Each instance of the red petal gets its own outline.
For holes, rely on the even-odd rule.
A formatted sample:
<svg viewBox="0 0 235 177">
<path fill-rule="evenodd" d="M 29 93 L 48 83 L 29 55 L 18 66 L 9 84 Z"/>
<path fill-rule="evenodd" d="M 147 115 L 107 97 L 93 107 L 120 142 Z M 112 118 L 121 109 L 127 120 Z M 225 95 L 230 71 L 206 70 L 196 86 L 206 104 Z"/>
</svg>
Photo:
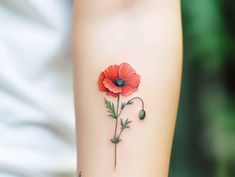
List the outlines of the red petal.
<svg viewBox="0 0 235 177">
<path fill-rule="evenodd" d="M 114 97 L 116 97 L 120 94 L 111 92 L 107 91 L 109 92 L 106 92 L 106 94 Z"/>
<path fill-rule="evenodd" d="M 129 86 L 133 87 L 134 88 L 138 88 L 140 81 L 140 76 L 137 74 L 135 74 L 131 76 L 127 79 L 129 80 L 126 80 L 126 85 Z"/>
<path fill-rule="evenodd" d="M 119 69 L 119 77 L 123 79 L 124 80 L 128 80 L 129 78 L 130 77 L 134 74 L 136 73 L 134 69 L 127 63 L 121 63 Z"/>
<path fill-rule="evenodd" d="M 104 72 L 101 72 L 100 76 L 99 77 L 97 85 L 98 84 L 100 90 L 103 91 L 108 91 L 107 87 L 106 89 L 103 83 L 104 79 L 106 78 Z"/>
<path fill-rule="evenodd" d="M 116 93 L 120 93 L 122 91 L 121 87 L 117 87 L 110 79 L 104 79 L 103 83 L 105 87 L 106 88 L 111 92 Z"/>
<path fill-rule="evenodd" d="M 104 72 L 105 72 L 105 76 L 111 80 L 114 80 L 118 78 L 119 76 L 119 66 L 117 65 L 112 65 L 108 67 Z"/>
<path fill-rule="evenodd" d="M 138 89 L 136 88 L 135 88 L 128 86 L 124 86 L 123 88 L 122 86 L 122 91 L 121 95 L 124 96 L 129 96 L 130 95 Z"/>
</svg>

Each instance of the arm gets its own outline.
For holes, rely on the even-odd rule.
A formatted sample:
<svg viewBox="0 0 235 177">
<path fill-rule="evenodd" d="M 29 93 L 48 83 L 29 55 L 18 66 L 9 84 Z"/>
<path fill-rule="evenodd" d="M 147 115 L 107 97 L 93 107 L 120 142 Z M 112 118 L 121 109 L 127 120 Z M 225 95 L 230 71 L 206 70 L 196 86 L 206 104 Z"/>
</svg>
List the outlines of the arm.
<svg viewBox="0 0 235 177">
<path fill-rule="evenodd" d="M 176 0 L 120 0 L 116 1 L 100 0 L 76 0 L 75 4 L 74 25 L 74 71 L 78 148 L 78 171 L 82 172 L 81 177 L 167 177 L 173 135 L 178 102 L 181 75 L 182 55 L 181 33 L 180 2 Z"/>
</svg>

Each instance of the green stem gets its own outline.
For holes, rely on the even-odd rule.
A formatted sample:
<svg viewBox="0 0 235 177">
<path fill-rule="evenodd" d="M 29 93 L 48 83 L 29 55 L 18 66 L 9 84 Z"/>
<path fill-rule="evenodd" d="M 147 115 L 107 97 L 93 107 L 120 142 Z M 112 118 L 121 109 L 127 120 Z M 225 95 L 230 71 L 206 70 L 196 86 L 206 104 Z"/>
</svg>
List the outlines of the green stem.
<svg viewBox="0 0 235 177">
<path fill-rule="evenodd" d="M 120 95 L 118 95 L 117 100 L 116 115 L 117 113 L 115 128 L 114 137 L 118 136 L 117 135 L 117 129 L 118 123 L 119 113 L 118 115 L 119 107 Z M 114 162 L 114 168 L 116 168 L 117 162 L 117 143 L 115 143 L 115 147 Z"/>
<path fill-rule="evenodd" d="M 129 102 L 134 101 L 132 100 L 136 99 L 140 100 L 142 105 L 142 109 L 144 109 L 144 102 L 142 98 L 140 97 L 135 97 L 131 99 L 130 98 Z"/>
<path fill-rule="evenodd" d="M 119 139 L 124 129 L 122 127 L 121 130 L 118 136 Z"/>
<path fill-rule="evenodd" d="M 142 98 L 140 97 L 135 97 L 127 101 L 130 102 L 134 100 L 137 99 L 141 101 L 142 109 L 144 109 L 144 102 Z M 126 105 L 119 113 L 117 117 L 119 117 L 124 109 L 125 109 Z"/>
<path fill-rule="evenodd" d="M 119 104 L 120 100 L 120 96 L 119 94 L 117 98 L 116 113 L 116 121 L 115 126 L 114 137 L 116 138 L 118 137 L 119 139 L 124 129 L 122 128 L 118 136 L 117 135 L 117 130 L 119 119 L 120 116 L 122 112 L 126 106 L 122 109 L 121 109 L 119 113 Z M 117 144 L 119 143 L 115 143 L 115 148 L 114 152 L 115 150 L 114 154 L 115 152 L 114 157 L 114 168 L 116 168 L 117 164 Z M 142 109 L 144 109 L 144 103 L 142 99 L 143 98 L 137 97 L 135 97 L 131 99 L 127 102 L 130 102 L 136 99 L 140 100 L 141 101 Z"/>
</svg>

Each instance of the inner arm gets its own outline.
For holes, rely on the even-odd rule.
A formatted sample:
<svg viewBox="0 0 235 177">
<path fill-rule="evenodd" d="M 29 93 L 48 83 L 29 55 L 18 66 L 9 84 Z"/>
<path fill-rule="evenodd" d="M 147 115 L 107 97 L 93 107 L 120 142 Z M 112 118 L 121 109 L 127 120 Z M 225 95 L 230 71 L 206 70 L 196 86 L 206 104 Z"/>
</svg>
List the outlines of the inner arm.
<svg viewBox="0 0 235 177">
<path fill-rule="evenodd" d="M 99 0 L 75 0 L 73 28 L 74 74 L 77 126 L 78 156 L 78 172 L 84 177 L 167 177 L 171 149 L 178 103 L 181 76 L 182 56 L 182 48 L 180 2 L 176 0 L 121 0 L 117 1 Z"/>
</svg>

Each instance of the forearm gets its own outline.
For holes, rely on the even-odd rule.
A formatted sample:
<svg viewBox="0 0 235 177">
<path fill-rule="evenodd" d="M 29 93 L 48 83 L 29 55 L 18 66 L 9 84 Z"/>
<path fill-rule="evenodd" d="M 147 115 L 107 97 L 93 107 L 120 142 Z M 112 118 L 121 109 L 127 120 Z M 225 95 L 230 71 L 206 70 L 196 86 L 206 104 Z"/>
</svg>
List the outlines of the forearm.
<svg viewBox="0 0 235 177">
<path fill-rule="evenodd" d="M 139 1 L 135 0 L 126 2 L 116 1 L 115 2 L 98 0 L 94 2 L 90 0 L 75 1 L 74 32 L 74 66 L 77 125 L 78 151 L 78 170 L 83 172 L 83 177 L 141 177 L 145 176 L 152 177 L 166 177 L 168 172 L 168 168 L 178 102 L 181 72 L 181 64 L 182 60 L 181 51 L 181 31 L 179 2 L 171 0 L 161 2 L 154 0 Z M 137 89 L 127 96 L 121 92 L 116 91 L 118 95 L 106 95 L 107 91 L 101 89 L 97 83 L 101 72 L 111 65 L 123 63 L 124 62 L 129 63 L 140 77 L 140 82 Z M 137 98 L 132 105 L 127 105 L 119 117 L 118 114 L 121 110 L 121 102 L 126 102 L 135 97 L 139 97 L 143 100 L 146 116 L 144 120 L 139 119 L 138 114 L 142 107 L 142 102 Z M 130 124 L 130 129 L 124 129 L 120 138 L 122 141 L 117 144 L 115 153 L 115 144 L 110 141 L 114 135 L 118 136 L 121 130 L 120 120 L 128 119 L 132 121 Z M 116 119 L 109 117 L 104 102 L 104 97 L 115 104 Z M 117 118 L 118 122 L 116 134 L 115 133 Z M 116 169 L 115 166 L 115 157 L 116 159 Z"/>
</svg>

